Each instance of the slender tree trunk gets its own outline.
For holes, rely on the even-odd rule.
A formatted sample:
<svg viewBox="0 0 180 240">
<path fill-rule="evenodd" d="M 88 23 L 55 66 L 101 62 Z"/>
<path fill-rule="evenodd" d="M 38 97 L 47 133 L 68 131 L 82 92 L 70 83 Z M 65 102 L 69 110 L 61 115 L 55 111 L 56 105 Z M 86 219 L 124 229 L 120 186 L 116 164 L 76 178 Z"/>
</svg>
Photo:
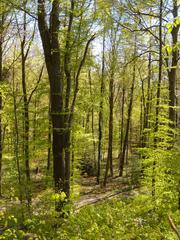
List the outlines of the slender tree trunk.
<svg viewBox="0 0 180 240">
<path fill-rule="evenodd" d="M 103 103 L 104 87 L 104 83 L 105 65 L 105 29 L 104 31 L 103 40 L 103 44 L 102 61 L 102 69 L 101 78 L 100 95 L 99 113 L 98 126 L 98 155 L 97 172 L 97 184 L 101 183 L 100 182 L 101 169 L 102 153 L 102 148 L 103 130 Z"/>
<path fill-rule="evenodd" d="M 112 178 L 113 175 L 113 156 L 112 152 L 113 148 L 112 150 L 113 140 L 113 116 L 114 100 L 114 72 L 113 75 L 111 77 L 109 87 L 109 95 L 110 93 L 109 100 L 109 132 L 108 149 L 108 159 L 110 167 L 110 174 Z"/>
<path fill-rule="evenodd" d="M 96 145 L 95 141 L 94 126 L 94 107 L 92 104 L 91 115 L 91 128 L 93 140 L 93 151 L 94 165 L 95 170 L 96 168 Z M 92 85 L 91 72 L 89 69 L 88 76 L 89 79 L 90 93 L 91 98 L 93 101 L 92 97 L 93 99 Z"/>
<path fill-rule="evenodd" d="M 114 100 L 114 74 L 115 56 L 115 47 L 113 42 L 112 51 L 112 57 L 111 62 L 112 60 L 111 67 L 111 73 L 109 83 L 109 119 L 108 138 L 108 152 L 106 166 L 104 180 L 104 187 L 106 184 L 107 178 L 108 176 L 108 172 L 110 168 L 110 175 L 112 178 L 113 174 L 113 138 L 113 118 Z"/>
<path fill-rule="evenodd" d="M 47 169 L 49 172 L 51 165 L 51 153 L 52 137 L 52 129 L 51 116 L 50 114 L 51 110 L 50 105 L 50 101 L 49 103 L 49 109 L 48 118 L 49 116 L 48 123 L 48 149 L 47 164 Z"/>
<path fill-rule="evenodd" d="M 173 49 L 172 54 L 172 59 L 171 68 L 169 72 L 168 71 L 169 85 L 169 120 L 171 121 L 170 126 L 170 127 L 174 128 L 175 127 L 176 119 L 176 108 L 175 110 L 176 103 L 175 98 L 176 100 L 176 76 L 178 60 L 178 50 Z M 172 46 L 174 49 L 174 47 L 178 42 L 178 38 L 179 26 L 177 23 L 177 26 L 173 26 L 173 29 L 171 33 L 172 37 Z M 178 16 L 178 2 L 177 0 L 173 0 L 173 9 L 172 14 L 173 12 L 173 17 L 175 20 Z"/>
<path fill-rule="evenodd" d="M 169 86 L 169 113 L 170 127 L 175 129 L 177 120 L 176 115 L 177 111 L 176 110 L 176 106 L 178 106 L 176 100 L 176 85 L 177 71 L 179 54 L 178 50 L 174 48 L 178 42 L 178 37 L 180 26 L 178 23 L 175 27 L 175 24 L 171 33 L 172 37 L 172 49 L 173 47 L 172 55 L 172 59 L 171 68 L 169 72 L 168 70 Z M 178 0 L 173 0 L 173 7 L 172 14 L 173 12 L 173 17 L 175 20 L 178 16 L 178 10 L 179 6 L 178 5 Z M 179 210 L 180 208 L 180 188 L 177 190 L 179 191 L 178 208 Z M 172 139 L 172 141 L 170 143 L 170 148 L 172 148 L 174 144 L 174 139 Z M 170 134 L 172 138 L 174 137 L 174 133 L 172 132 L 170 132 Z"/>
<path fill-rule="evenodd" d="M 26 184 L 26 195 L 28 203 L 28 208 L 30 207 L 31 201 L 30 179 L 30 172 L 29 153 L 29 106 L 27 94 L 26 77 L 26 62 L 28 54 L 28 52 L 25 53 L 26 35 L 26 13 L 24 13 L 24 21 L 23 30 L 24 30 L 23 34 L 23 38 L 21 41 L 21 70 L 23 97 L 23 141 L 23 155 L 25 163 Z"/>
<path fill-rule="evenodd" d="M 13 66 L 13 74 L 12 78 L 13 92 L 13 101 L 14 117 L 14 127 L 15 131 L 14 146 L 14 150 L 16 161 L 18 176 L 19 193 L 19 199 L 22 204 L 22 179 L 20 166 L 19 149 L 19 129 L 18 125 L 17 108 L 16 96 L 15 83 L 15 73 L 14 64 Z"/>
<path fill-rule="evenodd" d="M 0 92 L 0 198 L 2 195 L 2 153 L 3 149 L 2 142 L 3 144 L 2 137 L 2 133 L 3 129 L 2 124 L 2 110 L 3 106 L 2 99 L 2 92 Z M 4 18 L 2 14 L 0 21 L 0 84 L 2 84 L 3 78 L 3 65 L 2 67 L 3 61 L 3 52 L 2 48 L 3 42 L 3 32 L 4 22 Z"/>
<path fill-rule="evenodd" d="M 122 150 L 123 145 L 124 133 L 124 113 L 125 97 L 125 89 L 123 86 L 122 92 L 121 107 L 121 117 L 120 132 L 120 149 L 119 154 L 118 158 L 119 157 Z"/>
<path fill-rule="evenodd" d="M 71 136 L 71 132 L 70 129 L 66 132 L 64 140 L 65 144 L 64 146 L 65 148 L 65 162 L 66 166 L 65 173 L 65 188 L 67 197 L 69 198 L 70 194 L 70 173 L 71 175 L 70 170 L 70 157 L 71 153 L 70 148 L 71 144 L 70 140 Z"/>
<path fill-rule="evenodd" d="M 24 153 L 25 165 L 25 169 L 27 181 L 28 183 L 30 180 L 30 174 L 29 157 L 29 110 L 27 94 L 26 79 L 26 64 L 25 47 L 25 36 L 21 43 L 21 53 L 22 75 L 22 80 L 23 98 L 23 107 L 24 125 Z M 24 24 L 24 31 L 26 31 L 26 26 L 25 28 L 26 23 L 25 21 Z M 26 17 L 25 20 L 26 21 Z"/>
<path fill-rule="evenodd" d="M 72 167 L 71 174 L 72 180 L 74 176 L 74 169 L 75 165 L 74 167 L 75 154 L 75 150 L 74 147 L 75 149 L 74 139 L 74 135 L 72 132 L 72 138 L 71 143 L 72 141 L 72 149 L 71 162 Z"/>
<path fill-rule="evenodd" d="M 162 73 L 163 58 L 162 51 L 162 20 L 163 4 L 163 0 L 160 0 L 160 4 L 159 21 L 159 71 L 158 82 L 157 89 L 156 112 L 155 126 L 154 131 L 155 136 L 154 137 L 154 147 L 157 148 L 158 137 L 156 136 L 158 132 L 159 124 L 159 109 L 161 93 L 161 89 Z M 153 164 L 152 185 L 152 196 L 155 196 L 155 182 L 156 182 L 155 178 L 156 172 L 155 174 L 156 166 L 156 161 L 154 161 Z"/>
<path fill-rule="evenodd" d="M 146 119 L 145 123 L 144 128 L 149 128 L 149 117 L 150 109 L 151 93 L 151 74 L 152 76 L 151 71 L 151 65 L 152 59 L 151 52 L 149 53 L 148 64 L 148 82 L 147 93 L 147 97 L 146 112 Z"/>
<path fill-rule="evenodd" d="M 142 107 L 141 112 L 143 112 L 143 106 L 144 108 L 144 120 L 142 124 L 143 125 L 142 128 L 141 137 L 142 135 L 141 142 L 141 146 L 144 148 L 149 146 L 149 132 L 147 132 L 147 129 L 150 128 L 149 123 L 150 104 L 151 98 L 151 66 L 152 56 L 151 52 L 149 52 L 148 59 L 148 69 L 147 86 L 147 97 L 145 101 L 144 86 L 142 89 Z M 142 162 L 142 166 L 141 173 L 143 176 L 144 169 L 144 165 Z M 150 43 L 150 51 L 151 49 L 151 41 Z M 145 156 L 143 155 L 140 157 L 144 158 Z"/>
<path fill-rule="evenodd" d="M 65 185 L 66 193 L 69 198 L 70 194 L 70 155 L 71 155 L 70 151 L 71 141 L 70 143 L 71 135 L 71 129 L 70 131 L 71 126 L 71 122 L 69 121 L 71 113 L 70 112 L 70 99 L 71 87 L 72 81 L 70 64 L 71 62 L 71 56 L 70 43 L 72 27 L 74 16 L 74 0 L 71 0 L 71 7 L 69 17 L 68 28 L 67 32 L 65 49 L 64 64 L 64 68 L 66 79 L 66 89 L 65 108 L 65 134 L 64 138 L 65 158 Z"/>
<path fill-rule="evenodd" d="M 124 166 L 125 158 L 126 153 L 128 144 L 129 134 L 130 125 L 132 110 L 133 100 L 134 90 L 136 74 L 136 64 L 134 61 L 133 72 L 133 76 L 131 89 L 130 96 L 130 100 L 128 108 L 128 115 L 127 120 L 126 129 L 123 145 L 122 151 L 119 158 L 119 176 L 122 176 L 123 174 L 123 170 Z M 135 47 L 135 51 L 134 56 L 136 53 L 136 45 Z"/>
<path fill-rule="evenodd" d="M 148 129 L 150 127 L 149 124 L 149 117 L 150 109 L 151 93 L 151 69 L 152 55 L 150 51 L 148 58 L 148 77 L 147 81 L 148 79 L 147 90 L 147 98 L 145 108 L 144 122 L 144 126 L 143 129 Z M 149 134 L 147 133 L 142 134 L 144 135 L 144 146 L 147 146 L 149 141 Z M 151 48 L 151 44 L 150 42 L 150 46 Z"/>
<path fill-rule="evenodd" d="M 33 119 L 33 150 L 35 153 L 36 149 L 36 142 L 37 128 L 36 124 L 37 120 L 37 101 L 35 97 L 34 104 L 34 112 L 33 116 L 34 114 Z"/>
<path fill-rule="evenodd" d="M 145 97 L 144 90 L 144 81 L 142 78 L 141 83 L 141 88 L 142 92 L 141 90 L 142 93 L 140 101 L 141 102 L 140 109 L 141 109 L 140 116 L 140 137 L 141 141 L 140 142 L 140 146 L 145 147 L 145 136 L 143 130 L 144 132 L 144 123 L 146 120 L 145 121 L 146 113 Z"/>
</svg>

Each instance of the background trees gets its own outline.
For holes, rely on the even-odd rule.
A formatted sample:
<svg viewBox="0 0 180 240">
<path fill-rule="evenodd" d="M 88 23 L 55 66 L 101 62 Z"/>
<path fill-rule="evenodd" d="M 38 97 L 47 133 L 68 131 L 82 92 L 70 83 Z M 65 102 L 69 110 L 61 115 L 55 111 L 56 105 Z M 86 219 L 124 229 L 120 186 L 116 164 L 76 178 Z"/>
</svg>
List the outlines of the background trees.
<svg viewBox="0 0 180 240">
<path fill-rule="evenodd" d="M 92 1 L 86 0 L 52 1 L 40 0 L 36 1 L 2 1 L 0 13 L 0 145 L 0 195 L 6 198 L 11 197 L 20 199 L 22 213 L 27 215 L 27 209 L 23 208 L 24 203 L 28 203 L 28 214 L 33 214 L 33 203 L 39 203 L 48 216 L 47 209 L 53 208 L 52 202 L 56 202 L 56 210 L 61 211 L 61 217 L 69 212 L 69 203 L 74 201 L 78 194 L 85 193 L 89 190 L 100 192 L 115 189 L 122 190 L 127 186 L 131 188 L 139 186 L 143 193 L 138 201 L 142 207 L 144 201 L 148 201 L 152 209 L 147 211 L 156 211 L 158 207 L 162 210 L 158 216 L 167 214 L 165 208 L 176 211 L 179 206 L 179 174 L 178 121 L 179 115 L 178 108 L 179 48 L 178 37 L 180 21 L 178 15 L 178 1 Z"/>
</svg>

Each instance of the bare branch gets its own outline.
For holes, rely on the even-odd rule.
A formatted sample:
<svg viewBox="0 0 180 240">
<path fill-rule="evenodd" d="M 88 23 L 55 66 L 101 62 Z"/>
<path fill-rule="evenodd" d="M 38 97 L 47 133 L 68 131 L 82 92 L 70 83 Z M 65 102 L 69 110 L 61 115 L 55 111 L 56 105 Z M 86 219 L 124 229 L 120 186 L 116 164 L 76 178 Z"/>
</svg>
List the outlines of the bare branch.
<svg viewBox="0 0 180 240">
<path fill-rule="evenodd" d="M 69 119 L 69 123 L 71 122 L 72 118 L 72 114 L 74 111 L 75 103 L 77 95 L 79 88 L 78 90 L 79 84 L 79 78 L 81 71 L 82 68 L 84 64 L 88 50 L 90 43 L 95 39 L 95 35 L 92 35 L 94 36 L 90 36 L 92 37 L 87 41 L 83 56 L 83 57 L 79 65 L 75 79 L 75 86 L 74 95 L 71 107 L 71 113 Z"/>
<path fill-rule="evenodd" d="M 40 71 L 40 72 L 37 83 L 36 84 L 30 95 L 28 99 L 28 104 L 29 104 L 33 95 L 37 89 L 42 78 L 43 71 L 44 69 L 44 64 L 45 66 L 44 62 L 43 65 Z"/>
<path fill-rule="evenodd" d="M 16 8 L 18 10 L 25 12 L 27 14 L 31 17 L 35 19 L 36 20 L 38 20 L 37 16 L 36 16 L 27 10 L 28 9 L 23 8 L 19 5 L 10 0 L 6 1 L 8 0 L 0 0 L 2 1 L 7 4 L 8 4 L 12 7 Z"/>
<path fill-rule="evenodd" d="M 180 233 L 175 224 L 173 221 L 173 220 L 169 214 L 168 216 L 168 220 L 170 225 L 172 229 L 175 233 L 177 236 L 179 240 L 180 238 Z"/>
</svg>

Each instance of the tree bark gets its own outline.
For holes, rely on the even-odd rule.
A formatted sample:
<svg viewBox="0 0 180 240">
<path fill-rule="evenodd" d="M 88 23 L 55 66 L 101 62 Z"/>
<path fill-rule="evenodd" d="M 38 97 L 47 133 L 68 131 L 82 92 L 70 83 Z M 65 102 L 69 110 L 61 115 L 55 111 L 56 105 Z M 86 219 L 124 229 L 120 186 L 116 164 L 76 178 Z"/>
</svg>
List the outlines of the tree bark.
<svg viewBox="0 0 180 240">
<path fill-rule="evenodd" d="M 18 125 L 17 108 L 16 92 L 15 85 L 15 67 L 13 63 L 12 85 L 13 95 L 13 101 L 14 119 L 14 129 L 15 133 L 14 142 L 14 152 L 16 160 L 17 169 L 18 175 L 19 195 L 19 199 L 22 204 L 22 179 L 20 166 L 19 149 L 19 129 Z"/>
<path fill-rule="evenodd" d="M 112 50 L 111 55 L 112 53 L 111 66 L 110 72 L 109 89 L 109 117 L 108 138 L 108 152 L 106 166 L 104 180 L 104 186 L 106 186 L 107 176 L 108 178 L 108 172 L 110 168 L 110 175 L 112 178 L 113 174 L 113 146 L 112 148 L 113 142 L 113 118 L 114 100 L 114 83 L 115 65 L 115 44 L 113 41 L 112 46 Z"/>
<path fill-rule="evenodd" d="M 42 42 L 45 58 L 46 65 L 50 84 L 50 94 L 51 110 L 51 114 L 53 133 L 52 132 L 53 138 L 52 148 L 53 154 L 53 172 L 55 188 L 55 192 L 59 193 L 63 191 L 67 194 L 65 187 L 65 165 L 63 153 L 64 145 L 63 143 L 64 139 L 64 118 L 63 111 L 64 113 L 63 102 L 63 75 L 61 67 L 60 49 L 58 36 L 59 28 L 59 13 L 60 9 L 58 0 L 54 0 L 52 3 L 52 8 L 49 23 L 49 28 L 46 21 L 45 0 L 38 0 L 38 25 Z M 56 210 L 60 210 L 62 204 L 57 204 Z"/>
<path fill-rule="evenodd" d="M 60 24 L 59 20 L 60 6 L 59 0 L 54 0 L 52 3 L 52 8 L 49 20 L 49 24 L 47 24 L 46 17 L 45 0 L 38 0 L 38 24 L 43 47 L 44 51 L 45 59 L 50 85 L 51 118 L 52 119 L 53 137 L 52 149 L 53 153 L 53 168 L 55 187 L 55 192 L 65 192 L 67 197 L 69 197 L 70 191 L 70 149 L 71 127 L 75 105 L 76 100 L 79 88 L 79 77 L 87 55 L 89 45 L 94 38 L 94 35 L 88 40 L 85 48 L 84 53 L 77 70 L 74 81 L 75 82 L 74 93 L 71 105 L 70 104 L 71 82 L 71 71 L 70 67 L 71 59 L 71 53 L 70 44 L 71 32 L 73 20 L 74 0 L 71 0 L 71 8 L 69 14 L 69 20 L 65 46 L 65 54 L 63 59 L 61 52 L 59 41 L 59 30 Z M 66 83 L 66 91 L 65 98 L 64 100 L 63 83 L 63 77 L 65 71 Z M 64 66 L 64 73 L 62 67 L 62 66 Z M 63 157 L 65 152 L 65 158 Z"/>
<path fill-rule="evenodd" d="M 130 100 L 128 108 L 128 115 L 127 119 L 126 130 L 124 140 L 123 146 L 119 159 L 119 176 L 122 176 L 123 174 L 124 165 L 126 153 L 128 145 L 129 133 L 130 125 L 132 110 L 133 100 L 134 90 L 136 74 L 136 65 L 134 64 L 136 64 L 134 61 L 133 72 L 133 76 L 131 89 L 130 96 Z M 135 52 L 136 54 L 136 49 Z"/>
<path fill-rule="evenodd" d="M 50 101 L 49 103 L 49 107 L 48 118 L 49 116 L 48 123 L 48 149 L 47 164 L 47 169 L 49 172 L 51 165 L 51 150 L 52 140 L 52 136 L 51 132 L 52 134 L 52 129 L 51 116 L 50 111 L 51 113 Z"/>
<path fill-rule="evenodd" d="M 113 117 L 114 101 L 114 73 L 112 73 L 112 74 L 109 85 L 109 95 L 110 93 L 109 100 L 109 130 L 108 147 L 108 159 L 110 167 L 110 174 L 112 178 L 113 175 L 113 158 L 112 154 L 113 148 L 112 150 L 113 140 Z"/>
<path fill-rule="evenodd" d="M 2 195 L 2 154 L 3 148 L 2 144 L 3 144 L 2 138 L 3 134 L 2 133 L 3 129 L 2 124 L 2 112 L 1 114 L 3 106 L 2 101 L 2 92 L 0 92 L 0 198 Z M 2 67 L 3 61 L 3 52 L 2 48 L 3 42 L 3 35 L 4 21 L 4 17 L 2 14 L 0 21 L 0 84 L 2 84 L 3 79 L 3 75 L 2 70 L 3 72 L 3 65 Z"/>
<path fill-rule="evenodd" d="M 71 7 L 70 11 L 69 16 L 68 28 L 66 38 L 65 52 L 64 61 L 64 68 L 66 79 L 66 88 L 65 107 L 65 134 L 64 138 L 65 158 L 65 185 L 66 191 L 68 198 L 70 195 L 70 151 L 71 141 L 70 143 L 71 135 L 71 131 L 70 126 L 71 128 L 71 122 L 69 122 L 70 116 L 71 115 L 69 107 L 70 107 L 70 99 L 71 87 L 72 81 L 70 64 L 71 62 L 71 51 L 70 47 L 71 37 L 72 26 L 74 17 L 74 0 L 71 0 Z"/>
<path fill-rule="evenodd" d="M 155 134 L 154 139 L 154 147 L 157 148 L 158 138 L 156 135 L 157 135 L 159 126 L 159 109 L 161 93 L 161 89 L 162 73 L 163 58 L 162 51 L 162 45 L 163 47 L 162 38 L 162 20 L 163 4 L 163 0 L 160 1 L 159 20 L 159 73 L 158 80 L 156 102 L 156 115 L 154 133 Z M 153 162 L 153 166 L 152 185 L 152 196 L 155 196 L 155 184 L 156 180 L 155 178 L 156 172 L 155 174 L 156 166 L 156 161 Z"/>
<path fill-rule="evenodd" d="M 26 79 L 26 58 L 24 50 L 25 46 L 25 39 L 24 39 L 21 44 L 21 53 L 22 75 L 22 80 L 23 98 L 23 111 L 24 121 L 23 119 L 24 125 L 24 152 L 25 168 L 26 176 L 28 183 L 30 180 L 30 174 L 29 157 L 29 110 L 27 94 Z M 24 24 L 26 24 L 25 22 Z"/>
<path fill-rule="evenodd" d="M 171 121 L 170 126 L 170 127 L 174 128 L 175 127 L 176 119 L 176 108 L 175 110 L 176 103 L 175 98 L 176 100 L 176 76 L 178 60 L 178 52 L 177 48 L 176 51 L 174 48 L 177 43 L 178 43 L 178 39 L 179 25 L 175 26 L 173 26 L 173 29 L 171 33 L 172 37 L 172 48 L 173 46 L 172 55 L 172 61 L 170 69 L 168 73 L 169 83 L 169 120 Z M 177 0 L 173 0 L 173 7 L 172 14 L 173 12 L 173 17 L 175 20 L 178 16 L 178 5 Z"/>
<path fill-rule="evenodd" d="M 103 38 L 103 42 L 102 59 L 102 67 L 101 78 L 100 95 L 99 111 L 98 128 L 98 155 L 97 172 L 97 184 L 101 183 L 100 182 L 101 169 L 102 153 L 102 148 L 103 130 L 103 103 L 104 87 L 104 83 L 105 65 L 105 29 L 104 31 Z"/>
<path fill-rule="evenodd" d="M 149 128 L 150 128 L 149 123 L 150 104 L 151 98 L 151 74 L 152 76 L 151 71 L 151 67 L 152 55 L 150 51 L 148 58 L 148 77 L 147 82 L 148 80 L 147 85 L 147 98 L 144 111 L 144 123 L 143 130 L 145 130 Z M 147 146 L 148 146 L 149 140 L 149 133 L 143 133 L 144 147 Z M 151 48 L 151 44 L 150 42 L 150 46 Z"/>
<path fill-rule="evenodd" d="M 93 141 L 93 155 L 94 165 L 94 169 L 96 169 L 96 144 L 95 140 L 94 125 L 94 106 L 92 105 L 91 111 L 91 129 Z M 93 101 L 92 97 L 93 99 L 92 83 L 91 74 L 91 70 L 89 70 L 88 75 L 89 83 L 90 91 L 90 95 L 92 100 L 92 103 L 93 105 Z"/>
<path fill-rule="evenodd" d="M 120 153 L 122 150 L 123 145 L 124 131 L 124 113 L 125 99 L 125 89 L 123 86 L 122 95 L 121 112 L 121 124 L 120 139 Z"/>
</svg>

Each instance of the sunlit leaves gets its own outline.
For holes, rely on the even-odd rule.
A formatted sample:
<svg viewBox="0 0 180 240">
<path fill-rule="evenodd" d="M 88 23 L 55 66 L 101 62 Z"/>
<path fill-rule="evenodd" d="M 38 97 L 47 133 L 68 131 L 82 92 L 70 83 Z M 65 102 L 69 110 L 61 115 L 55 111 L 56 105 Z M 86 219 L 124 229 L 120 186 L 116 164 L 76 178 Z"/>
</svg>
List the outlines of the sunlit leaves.
<svg viewBox="0 0 180 240">
<path fill-rule="evenodd" d="M 172 32 L 174 27 L 176 28 L 177 27 L 180 25 L 180 17 L 176 17 L 178 18 L 175 18 L 173 22 L 170 22 L 166 24 L 166 28 L 167 28 L 169 33 L 171 33 Z"/>
</svg>

